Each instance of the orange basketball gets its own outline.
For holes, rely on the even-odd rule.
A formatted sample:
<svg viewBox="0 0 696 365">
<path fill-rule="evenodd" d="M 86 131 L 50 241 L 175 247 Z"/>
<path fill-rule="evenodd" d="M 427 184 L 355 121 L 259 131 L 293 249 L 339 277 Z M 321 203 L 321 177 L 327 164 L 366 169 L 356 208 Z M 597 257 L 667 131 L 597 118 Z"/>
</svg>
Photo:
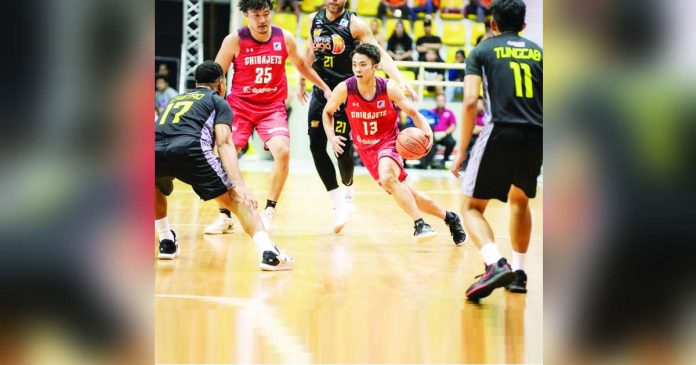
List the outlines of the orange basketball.
<svg viewBox="0 0 696 365">
<path fill-rule="evenodd" d="M 397 141 L 396 145 L 397 151 L 405 160 L 417 160 L 425 156 L 429 151 L 431 147 L 425 134 L 420 128 L 410 127 L 401 131 L 397 137 Z"/>
</svg>

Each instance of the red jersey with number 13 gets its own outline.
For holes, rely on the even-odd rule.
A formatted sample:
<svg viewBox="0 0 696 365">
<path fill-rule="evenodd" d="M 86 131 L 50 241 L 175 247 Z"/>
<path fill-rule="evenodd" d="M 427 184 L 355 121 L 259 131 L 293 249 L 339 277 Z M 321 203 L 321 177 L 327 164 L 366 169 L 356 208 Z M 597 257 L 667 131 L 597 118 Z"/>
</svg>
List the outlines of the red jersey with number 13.
<svg viewBox="0 0 696 365">
<path fill-rule="evenodd" d="M 265 42 L 259 42 L 253 38 L 248 27 L 238 29 L 240 51 L 233 61 L 233 72 L 232 89 L 228 99 L 232 107 L 242 106 L 237 101 L 243 101 L 246 106 L 250 103 L 255 105 L 262 104 L 268 104 L 276 102 L 284 102 L 287 97 L 287 82 L 285 68 L 285 64 L 288 54 L 282 29 L 272 25 L 270 39 Z"/>
<path fill-rule="evenodd" d="M 399 132 L 398 126 L 396 122 L 397 118 L 397 113 L 394 107 L 393 102 L 389 100 L 387 89 L 387 80 L 380 77 L 375 77 L 376 83 L 376 91 L 372 100 L 365 100 L 358 90 L 357 78 L 354 76 L 345 81 L 347 86 L 346 113 L 350 124 L 354 142 L 358 148 L 366 148 L 383 143 L 390 140 L 395 140 Z"/>
</svg>

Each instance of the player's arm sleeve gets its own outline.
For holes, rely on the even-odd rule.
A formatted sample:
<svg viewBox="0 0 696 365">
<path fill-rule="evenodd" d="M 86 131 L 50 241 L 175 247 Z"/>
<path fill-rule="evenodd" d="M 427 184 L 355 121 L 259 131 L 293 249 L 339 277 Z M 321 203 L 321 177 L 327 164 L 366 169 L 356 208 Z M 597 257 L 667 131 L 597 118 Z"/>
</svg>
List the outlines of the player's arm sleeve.
<svg viewBox="0 0 696 365">
<path fill-rule="evenodd" d="M 482 70 L 481 66 L 480 53 L 476 47 L 466 60 L 466 64 L 465 75 L 473 75 L 482 76 Z"/>
<path fill-rule="evenodd" d="M 233 114 L 231 108 L 227 102 L 227 101 L 216 95 L 214 95 L 213 98 L 215 104 L 216 114 L 214 124 L 224 124 L 231 125 L 232 119 Z"/>
</svg>

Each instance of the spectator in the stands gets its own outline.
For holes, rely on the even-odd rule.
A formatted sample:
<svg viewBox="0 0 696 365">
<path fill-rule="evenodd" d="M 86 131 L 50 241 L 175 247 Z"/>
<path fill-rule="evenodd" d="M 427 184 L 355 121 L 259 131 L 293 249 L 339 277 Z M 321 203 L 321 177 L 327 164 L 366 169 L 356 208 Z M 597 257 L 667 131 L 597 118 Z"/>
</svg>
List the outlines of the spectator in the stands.
<svg viewBox="0 0 696 365">
<path fill-rule="evenodd" d="M 412 9 L 414 19 L 417 18 L 418 13 L 426 13 L 426 17 L 432 17 L 439 8 L 440 0 L 413 0 L 414 7 Z"/>
<path fill-rule="evenodd" d="M 413 61 L 413 39 L 407 34 L 402 21 L 397 21 L 394 31 L 390 37 L 387 44 L 387 51 L 392 58 L 396 61 Z"/>
<path fill-rule="evenodd" d="M 380 0 L 378 7 L 377 15 L 384 23 L 387 9 L 391 10 L 392 14 L 395 18 L 408 19 L 413 20 L 413 14 L 410 7 L 408 5 L 408 0 Z"/>
<path fill-rule="evenodd" d="M 424 21 L 424 35 L 420 37 L 416 40 L 416 48 L 419 54 L 418 59 L 420 61 L 425 61 L 425 55 L 428 50 L 434 50 L 438 55 L 442 45 L 442 41 L 440 37 L 433 34 L 433 29 L 432 22 L 430 18 L 426 18 Z"/>
<path fill-rule="evenodd" d="M 373 19 L 370 23 L 370 28 L 378 44 L 384 48 L 386 47 L 386 41 L 387 43 L 383 30 L 382 32 L 382 28 L 378 19 Z"/>
<path fill-rule="evenodd" d="M 464 69 L 457 69 L 451 68 L 448 73 L 448 81 L 455 81 L 462 82 L 464 81 L 465 71 Z M 446 89 L 447 101 L 454 101 L 457 96 L 461 96 L 463 93 L 463 87 L 459 86 L 455 87 L 447 87 Z M 463 49 L 458 49 L 455 54 L 455 63 L 464 64 L 466 59 L 465 57 L 465 53 Z"/>
<path fill-rule="evenodd" d="M 441 68 L 424 68 L 424 75 L 423 79 L 430 81 L 445 81 L 445 69 Z M 429 49 L 426 53 L 426 57 L 425 61 L 430 62 L 440 62 L 444 63 L 444 61 L 435 50 Z M 437 94 L 441 94 L 443 91 L 443 86 L 427 86 L 426 89 L 431 92 L 435 91 Z"/>
<path fill-rule="evenodd" d="M 162 75 L 158 75 L 156 78 L 155 106 L 158 114 L 161 114 L 168 102 L 178 94 L 174 89 L 170 87 L 166 77 Z"/>
<path fill-rule="evenodd" d="M 481 4 L 479 0 L 470 0 L 469 4 L 464 8 L 464 14 L 466 18 L 477 22 L 484 23 L 490 20 L 491 13 L 488 8 Z"/>
<path fill-rule="evenodd" d="M 285 8 L 292 8 L 299 22 L 300 16 L 300 8 L 298 2 L 298 0 L 278 0 L 277 3 L 277 12 L 283 12 Z"/>
</svg>

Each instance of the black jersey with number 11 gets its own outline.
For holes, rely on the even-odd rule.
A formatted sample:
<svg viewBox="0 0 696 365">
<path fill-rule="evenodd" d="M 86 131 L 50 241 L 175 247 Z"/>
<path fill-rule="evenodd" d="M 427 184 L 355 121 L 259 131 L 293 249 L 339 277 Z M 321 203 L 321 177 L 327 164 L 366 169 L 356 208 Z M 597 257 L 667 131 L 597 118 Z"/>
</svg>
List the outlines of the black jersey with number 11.
<svg viewBox="0 0 696 365">
<path fill-rule="evenodd" d="M 466 62 L 466 75 L 478 75 L 482 77 L 485 103 L 488 114 L 492 122 L 497 122 L 543 126 L 543 110 L 542 106 L 543 96 L 543 51 L 537 44 L 514 33 L 504 33 L 488 39 L 479 44 L 470 54 Z"/>
</svg>

